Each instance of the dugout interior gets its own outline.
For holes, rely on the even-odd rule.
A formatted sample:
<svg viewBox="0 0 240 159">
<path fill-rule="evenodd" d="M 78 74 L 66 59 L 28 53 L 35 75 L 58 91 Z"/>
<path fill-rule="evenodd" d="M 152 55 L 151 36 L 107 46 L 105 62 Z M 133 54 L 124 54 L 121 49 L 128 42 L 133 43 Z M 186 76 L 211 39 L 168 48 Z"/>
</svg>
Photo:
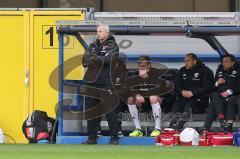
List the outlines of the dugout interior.
<svg viewBox="0 0 240 159">
<path fill-rule="evenodd" d="M 86 135 L 86 120 L 82 120 L 85 116 L 78 117 L 78 111 L 85 111 L 84 104 L 85 97 L 78 94 L 82 91 L 84 68 L 80 65 L 81 58 L 89 44 L 94 41 L 96 37 L 95 33 L 96 25 L 103 22 L 109 24 L 111 31 L 119 45 L 120 52 L 120 56 L 127 66 L 129 74 L 134 74 L 136 70 L 133 66 L 137 59 L 141 55 L 149 55 L 152 61 L 162 63 L 169 69 L 164 78 L 168 80 L 173 81 L 178 70 L 183 64 L 184 54 L 190 52 L 196 53 L 200 59 L 215 72 L 222 55 L 229 53 L 234 54 L 239 61 L 239 35 L 240 31 L 239 26 L 239 13 L 146 13 L 100 13 L 96 12 L 90 14 L 85 21 L 57 21 L 60 45 L 59 54 L 59 115 L 60 135 L 72 135 L 70 136 Z M 168 127 L 170 118 L 167 113 L 170 112 L 174 99 L 174 91 L 165 96 L 170 101 L 163 104 L 163 113 L 162 127 Z M 206 113 L 192 114 L 188 119 L 186 126 L 193 127 L 202 127 L 204 119 L 206 118 Z M 134 129 L 133 123 L 126 109 L 122 113 L 123 117 L 122 128 L 125 134 Z M 154 126 L 154 122 L 143 113 L 143 120 L 141 124 L 146 135 Z M 77 79 L 68 78 L 68 74 L 75 68 L 81 70 Z M 108 127 L 104 116 L 101 125 L 104 134 L 108 136 Z M 74 49 L 69 49 L 69 39 L 74 40 Z M 74 59 L 67 64 L 63 61 L 66 59 Z M 214 121 L 213 126 L 215 128 L 219 127 L 218 123 Z M 70 111 L 65 117 L 64 110 Z M 239 123 L 234 123 L 234 127 L 238 127 Z"/>
</svg>

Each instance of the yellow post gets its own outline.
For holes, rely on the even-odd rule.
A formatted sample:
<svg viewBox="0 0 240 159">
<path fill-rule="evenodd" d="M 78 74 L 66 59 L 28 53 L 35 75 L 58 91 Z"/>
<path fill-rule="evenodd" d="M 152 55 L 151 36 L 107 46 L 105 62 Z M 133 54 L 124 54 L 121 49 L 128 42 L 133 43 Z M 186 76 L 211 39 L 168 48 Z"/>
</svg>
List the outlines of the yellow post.
<svg viewBox="0 0 240 159">
<path fill-rule="evenodd" d="M 31 87 L 30 91 L 31 97 L 31 102 L 32 110 L 42 110 L 47 112 L 50 116 L 55 117 L 55 108 L 58 101 L 58 92 L 50 87 L 49 81 L 49 77 L 53 70 L 58 67 L 58 46 L 59 48 L 58 39 L 58 35 L 56 32 L 56 20 L 83 20 L 85 15 L 85 11 L 69 11 L 31 11 L 30 16 L 30 35 L 31 47 L 30 51 L 31 55 L 30 61 Z M 68 44 L 69 45 L 65 46 L 68 52 L 65 58 L 67 59 L 82 53 L 82 47 L 73 36 L 65 37 L 65 40 L 68 40 Z M 78 67 L 71 72 L 68 76 L 68 78 L 74 79 L 80 79 L 82 75 L 83 68 Z M 56 84 L 58 81 L 56 78 Z"/>
<path fill-rule="evenodd" d="M 1 70 L 0 89 L 1 87 L 0 96 L 1 105 L 0 118 L 0 126 L 3 130 L 9 143 L 14 143 L 14 139 L 18 143 L 25 143 L 26 140 L 22 132 L 22 124 L 25 119 L 29 113 L 29 104 L 28 99 L 29 87 L 28 87 L 26 74 L 29 69 L 28 61 L 29 51 L 29 32 L 28 28 L 29 24 L 29 13 L 26 11 L 0 11 L 0 22 L 1 30 L 0 28 L 1 42 L 0 40 L 1 45 L 0 49 L 1 51 L 0 66 Z M 13 140 L 10 138 L 12 136 Z"/>
</svg>

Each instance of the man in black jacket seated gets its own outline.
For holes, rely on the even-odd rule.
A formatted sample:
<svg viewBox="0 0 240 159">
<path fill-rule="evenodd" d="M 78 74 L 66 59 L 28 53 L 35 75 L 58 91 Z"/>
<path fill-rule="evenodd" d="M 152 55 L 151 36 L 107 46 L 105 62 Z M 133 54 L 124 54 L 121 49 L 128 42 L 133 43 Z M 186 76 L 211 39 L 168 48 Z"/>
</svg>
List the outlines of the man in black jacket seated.
<svg viewBox="0 0 240 159">
<path fill-rule="evenodd" d="M 193 112 L 196 111 L 200 111 L 204 112 L 208 105 L 209 98 L 208 95 L 211 90 L 213 83 L 213 72 L 199 60 L 198 59 L 196 55 L 192 53 L 189 53 L 185 55 L 184 63 L 185 61 L 185 66 L 181 68 L 176 78 L 175 84 L 176 98 L 177 98 L 173 106 L 172 113 L 173 111 L 173 118 L 170 122 L 169 128 L 170 127 L 178 130 L 182 129 L 186 121 L 186 117 L 182 114 L 188 113 L 191 108 Z"/>
<path fill-rule="evenodd" d="M 97 40 L 90 44 L 88 52 L 84 54 L 82 61 L 84 67 L 87 67 L 87 70 L 84 76 L 84 80 L 88 83 L 89 86 L 106 90 L 113 91 L 113 88 L 111 76 L 111 67 L 116 65 L 112 63 L 118 61 L 119 48 L 116 42 L 114 37 L 109 33 L 109 25 L 102 24 L 97 27 Z M 118 144 L 118 130 L 119 130 L 118 126 L 117 109 L 113 109 L 113 111 L 108 112 L 106 115 L 110 131 L 111 138 L 109 144 Z M 84 144 L 96 144 L 97 134 L 97 128 L 101 120 L 101 115 L 95 118 L 87 121 L 88 127 L 87 132 L 88 130 L 88 139 Z M 89 109 L 97 105 L 100 101 L 94 98 L 86 97 L 86 101 L 85 103 L 86 107 L 90 107 Z M 101 97 L 101 91 L 97 90 L 100 95 Z M 115 106 L 110 106 L 113 107 Z"/>
<path fill-rule="evenodd" d="M 236 100 L 237 96 L 240 92 L 240 72 L 239 67 L 236 62 L 234 56 L 230 54 L 228 54 L 223 57 L 222 62 L 217 69 L 214 82 L 215 82 L 215 89 L 211 96 L 211 102 L 210 104 L 207 118 L 204 124 L 204 128 L 205 130 L 209 130 L 212 124 L 216 117 L 217 116 L 220 122 L 220 126 L 222 127 L 225 132 L 232 132 L 233 120 L 235 119 L 236 113 Z"/>
</svg>

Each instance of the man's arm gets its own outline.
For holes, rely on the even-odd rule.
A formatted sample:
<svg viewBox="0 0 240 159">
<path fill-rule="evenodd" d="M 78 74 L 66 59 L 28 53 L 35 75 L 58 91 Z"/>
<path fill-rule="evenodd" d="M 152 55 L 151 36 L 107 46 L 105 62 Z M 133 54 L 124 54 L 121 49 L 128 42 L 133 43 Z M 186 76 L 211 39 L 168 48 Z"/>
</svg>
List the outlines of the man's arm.
<svg viewBox="0 0 240 159">
<path fill-rule="evenodd" d="M 205 68 L 203 72 L 203 76 L 202 78 L 203 82 L 202 80 L 203 84 L 202 87 L 198 89 L 192 91 L 193 95 L 194 96 L 203 95 L 208 93 L 212 90 L 213 86 L 213 82 L 214 76 L 212 70 L 208 69 L 210 68 Z"/>
<path fill-rule="evenodd" d="M 89 46 L 89 50 L 86 50 L 86 51 L 83 56 L 82 61 L 83 67 L 88 67 L 90 62 L 94 59 L 92 58 L 95 58 L 97 49 L 97 47 L 95 43 L 91 43 Z"/>
<path fill-rule="evenodd" d="M 225 81 L 223 77 L 219 77 L 219 75 L 218 75 L 221 70 L 222 66 L 220 65 L 219 65 L 216 71 L 216 73 L 214 79 L 214 89 L 216 90 L 219 86 L 220 85 L 225 83 Z"/>
<path fill-rule="evenodd" d="M 182 70 L 180 69 L 176 77 L 175 82 L 175 91 L 177 96 L 182 96 L 182 92 L 184 89 L 182 87 Z"/>
<path fill-rule="evenodd" d="M 240 70 L 237 70 L 237 74 L 236 79 L 237 77 L 236 81 L 237 80 L 235 84 L 233 84 L 231 88 L 227 90 L 229 94 L 230 95 L 234 94 L 235 95 L 239 95 L 240 93 Z"/>
<path fill-rule="evenodd" d="M 107 45 L 103 46 L 105 47 L 105 49 L 104 51 L 106 51 L 105 56 L 99 56 L 102 61 L 103 61 L 105 66 L 109 66 L 112 59 L 113 55 L 116 55 L 118 58 L 119 52 L 119 48 L 116 42 L 114 41 L 109 42 Z"/>
</svg>

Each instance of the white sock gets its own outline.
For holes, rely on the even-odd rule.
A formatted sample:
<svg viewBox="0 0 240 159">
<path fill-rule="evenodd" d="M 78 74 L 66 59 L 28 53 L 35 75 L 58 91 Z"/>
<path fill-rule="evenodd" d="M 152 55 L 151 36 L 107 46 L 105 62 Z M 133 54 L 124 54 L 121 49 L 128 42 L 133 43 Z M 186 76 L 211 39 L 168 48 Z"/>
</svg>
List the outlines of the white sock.
<svg viewBox="0 0 240 159">
<path fill-rule="evenodd" d="M 152 108 L 153 115 L 155 120 L 155 129 L 157 129 L 161 130 L 161 107 L 159 103 L 155 103 L 157 104 L 151 104 Z"/>
<path fill-rule="evenodd" d="M 128 105 L 129 111 L 132 118 L 135 126 L 137 128 L 135 129 L 140 129 L 141 131 L 141 128 L 138 115 L 138 111 L 136 105 Z"/>
</svg>

